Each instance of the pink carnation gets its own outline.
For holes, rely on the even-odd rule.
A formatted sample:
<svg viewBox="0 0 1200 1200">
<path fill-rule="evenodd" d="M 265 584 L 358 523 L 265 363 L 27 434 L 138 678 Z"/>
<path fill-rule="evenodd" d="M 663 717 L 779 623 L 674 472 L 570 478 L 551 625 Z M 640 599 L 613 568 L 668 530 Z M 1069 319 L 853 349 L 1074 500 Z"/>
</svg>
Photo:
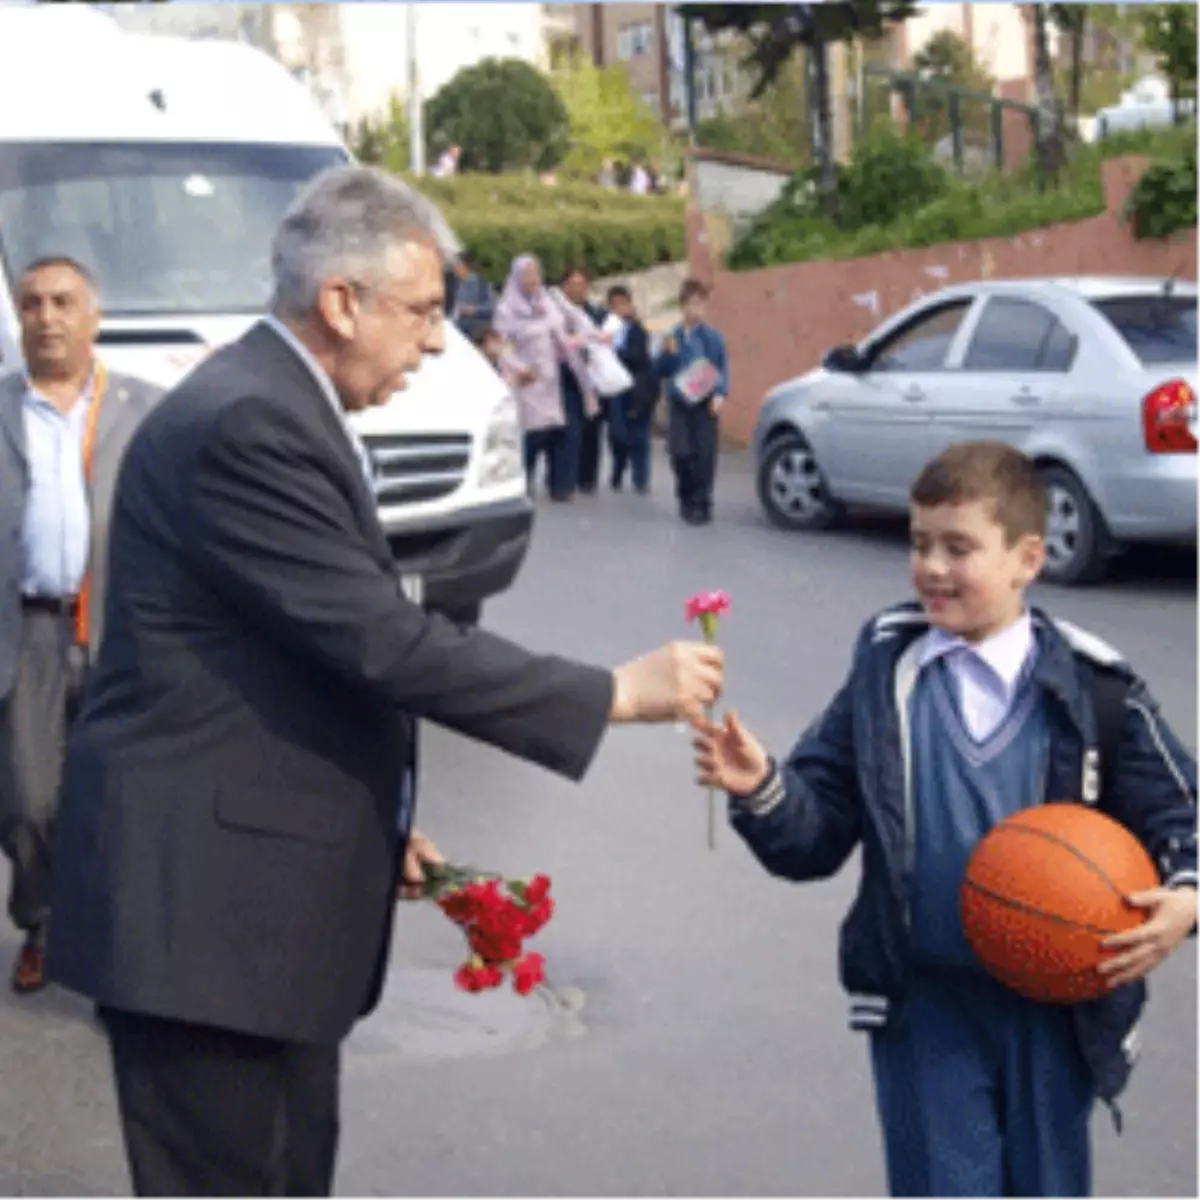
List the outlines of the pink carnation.
<svg viewBox="0 0 1200 1200">
<path fill-rule="evenodd" d="M 731 603 L 729 595 L 723 591 L 710 591 L 698 594 L 687 601 L 686 608 L 686 619 L 693 622 L 703 616 L 724 616 L 730 611 Z"/>
</svg>

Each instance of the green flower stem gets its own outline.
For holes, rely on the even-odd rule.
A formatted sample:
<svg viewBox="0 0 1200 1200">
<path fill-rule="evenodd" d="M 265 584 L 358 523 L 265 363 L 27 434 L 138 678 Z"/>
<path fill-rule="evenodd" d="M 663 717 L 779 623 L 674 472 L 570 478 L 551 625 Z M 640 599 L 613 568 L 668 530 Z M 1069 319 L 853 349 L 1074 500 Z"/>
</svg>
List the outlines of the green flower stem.
<svg viewBox="0 0 1200 1200">
<path fill-rule="evenodd" d="M 707 791 L 707 811 L 708 845 L 710 851 L 716 851 L 717 803 L 716 789 L 710 786 Z M 713 613 L 702 613 L 699 617 L 699 622 L 704 638 L 708 644 L 715 645 L 717 641 L 717 615 Z M 714 710 L 711 705 L 706 711 L 711 721 Z"/>
</svg>

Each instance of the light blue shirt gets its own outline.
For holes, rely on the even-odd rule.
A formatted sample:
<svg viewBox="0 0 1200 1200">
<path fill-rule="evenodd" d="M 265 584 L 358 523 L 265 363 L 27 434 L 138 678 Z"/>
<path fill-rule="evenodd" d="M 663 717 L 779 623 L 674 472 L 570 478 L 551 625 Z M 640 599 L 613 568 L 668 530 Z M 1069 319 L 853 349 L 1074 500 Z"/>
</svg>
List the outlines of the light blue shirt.
<svg viewBox="0 0 1200 1200">
<path fill-rule="evenodd" d="M 289 347 L 306 367 L 331 405 L 359 461 L 360 466 L 369 488 L 375 492 L 375 474 L 374 465 L 363 441 L 349 423 L 346 413 L 331 379 L 317 360 L 291 329 L 272 313 L 262 319 Z"/>
<path fill-rule="evenodd" d="M 90 507 L 84 469 L 83 448 L 88 411 L 92 401 L 94 384 L 90 383 L 81 398 L 64 414 L 28 383 L 23 402 L 23 420 L 29 476 L 22 532 L 23 564 L 22 590 L 24 595 L 62 598 L 77 595 L 87 570 L 90 545 Z"/>
<path fill-rule="evenodd" d="M 939 629 L 931 629 L 926 637 L 921 664 L 923 669 L 939 658 L 945 658 L 958 692 L 960 714 L 972 736 L 981 741 L 991 735 L 1009 715 L 1028 666 L 1036 651 L 1036 642 L 1030 613 L 1026 611 L 1014 624 L 981 643 L 972 645 Z"/>
</svg>

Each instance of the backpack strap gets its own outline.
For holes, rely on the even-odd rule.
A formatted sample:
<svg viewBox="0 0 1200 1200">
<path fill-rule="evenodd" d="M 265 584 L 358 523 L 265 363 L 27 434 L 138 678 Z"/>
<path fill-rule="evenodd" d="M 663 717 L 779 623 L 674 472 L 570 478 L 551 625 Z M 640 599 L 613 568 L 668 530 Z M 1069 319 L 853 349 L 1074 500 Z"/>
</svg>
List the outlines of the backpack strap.
<svg viewBox="0 0 1200 1200">
<path fill-rule="evenodd" d="M 1094 667 L 1091 674 L 1091 691 L 1097 730 L 1097 748 L 1099 753 L 1100 787 L 1100 798 L 1103 803 L 1114 770 L 1125 725 L 1125 702 L 1130 690 L 1130 681 L 1123 673 Z"/>
</svg>

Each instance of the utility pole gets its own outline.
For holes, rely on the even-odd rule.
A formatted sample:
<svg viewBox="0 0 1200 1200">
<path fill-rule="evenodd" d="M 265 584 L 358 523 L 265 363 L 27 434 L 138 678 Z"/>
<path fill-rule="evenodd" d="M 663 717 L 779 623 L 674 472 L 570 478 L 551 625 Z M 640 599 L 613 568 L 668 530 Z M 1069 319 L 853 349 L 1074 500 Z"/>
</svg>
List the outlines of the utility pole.
<svg viewBox="0 0 1200 1200">
<path fill-rule="evenodd" d="M 414 175 L 421 177 L 425 172 L 425 143 L 422 99 L 420 90 L 417 60 L 417 36 L 418 4 L 410 2 L 406 5 L 407 113 L 410 129 L 410 168 Z"/>
</svg>

